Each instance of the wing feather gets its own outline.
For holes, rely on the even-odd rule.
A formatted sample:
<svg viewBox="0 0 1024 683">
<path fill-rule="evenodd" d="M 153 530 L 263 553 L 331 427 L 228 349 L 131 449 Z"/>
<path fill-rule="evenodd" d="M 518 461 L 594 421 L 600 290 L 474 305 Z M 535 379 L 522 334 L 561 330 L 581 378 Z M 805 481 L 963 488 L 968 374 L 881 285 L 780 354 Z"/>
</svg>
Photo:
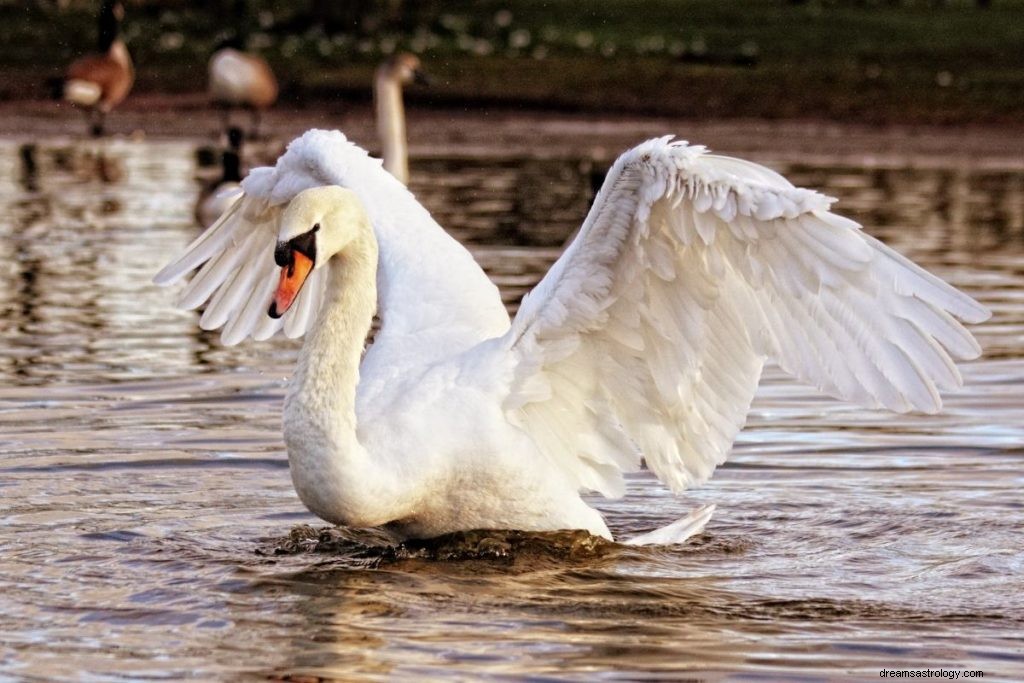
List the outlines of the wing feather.
<svg viewBox="0 0 1024 683">
<path fill-rule="evenodd" d="M 524 301 L 504 340 L 515 360 L 514 380 L 504 409 L 531 434 L 552 463 L 576 479 L 580 487 L 615 496 L 623 491 L 622 473 L 638 467 L 642 456 L 656 475 L 677 491 L 704 481 L 726 457 L 745 419 L 765 362 L 772 361 L 794 377 L 833 396 L 869 406 L 933 412 L 942 407 L 939 391 L 962 384 L 954 360 L 975 358 L 981 349 L 960 322 L 979 322 L 989 315 L 984 307 L 861 231 L 859 224 L 830 212 L 831 198 L 792 185 L 779 174 L 750 162 L 707 154 L 704 149 L 663 138 L 648 142 L 623 155 L 613 166 L 581 231 L 552 269 Z"/>
<path fill-rule="evenodd" d="M 206 307 L 199 324 L 205 329 L 223 328 L 222 342 L 231 346 L 248 337 L 264 340 L 282 330 L 288 338 L 301 337 L 313 324 L 326 297 L 327 269 L 320 267 L 311 274 L 288 313 L 276 321 L 265 315 L 278 277 L 273 255 L 282 209 L 302 190 L 325 185 L 339 185 L 355 191 L 371 219 L 379 246 L 378 293 L 382 322 L 365 362 L 388 367 L 388 375 L 400 364 L 425 364 L 506 332 L 510 321 L 496 289 L 466 249 L 444 232 L 406 188 L 381 168 L 382 164 L 336 131 L 311 130 L 292 142 L 273 167 L 253 169 L 242 183 L 243 195 L 229 210 L 153 278 L 157 285 L 170 285 L 192 276 L 180 293 L 179 304 L 186 308 Z"/>
<path fill-rule="evenodd" d="M 153 280 L 160 285 L 173 284 L 189 274 L 195 273 L 179 294 L 177 304 L 186 310 L 205 306 L 199 325 L 208 330 L 223 328 L 222 341 L 227 345 L 237 344 L 250 335 L 257 340 L 268 339 L 283 328 L 290 337 L 302 336 L 313 319 L 321 301 L 324 277 L 321 270 L 314 273 L 289 312 L 280 319 L 275 320 L 266 315 L 277 278 L 277 268 L 273 260 L 280 206 L 271 205 L 264 196 L 258 194 L 243 197 L 186 249 L 179 258 L 167 265 Z"/>
<path fill-rule="evenodd" d="M 242 202 L 236 202 L 185 249 L 180 257 L 163 268 L 154 278 L 154 283 L 161 286 L 173 284 L 209 259 L 217 255 L 234 235 L 235 223 L 241 214 Z"/>
</svg>

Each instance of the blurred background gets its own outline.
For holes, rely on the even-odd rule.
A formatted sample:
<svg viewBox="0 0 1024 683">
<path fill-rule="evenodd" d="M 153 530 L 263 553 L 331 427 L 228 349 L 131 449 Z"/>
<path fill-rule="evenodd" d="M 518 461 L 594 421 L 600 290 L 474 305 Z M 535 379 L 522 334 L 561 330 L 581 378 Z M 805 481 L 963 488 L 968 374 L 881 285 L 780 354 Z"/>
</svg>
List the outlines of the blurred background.
<svg viewBox="0 0 1024 683">
<path fill-rule="evenodd" d="M 1024 79 L 1024 3 L 1019 0 L 743 0 L 667 0 L 579 2 L 564 0 L 453 0 L 245 1 L 127 0 L 123 35 L 136 65 L 135 106 L 187 106 L 189 96 L 206 90 L 206 61 L 220 41 L 239 31 L 246 34 L 249 48 L 265 57 L 281 81 L 281 106 L 298 107 L 317 102 L 368 102 L 371 73 L 382 59 L 400 50 L 421 55 L 435 81 L 431 89 L 413 93 L 409 99 L 423 106 L 507 106 L 537 109 L 693 117 L 822 117 L 847 121 L 941 123 L 1020 122 Z M 84 0 L 3 0 L 0 4 L 0 101 L 45 97 L 43 83 L 62 72 L 72 59 L 94 48 L 97 3 Z"/>
</svg>

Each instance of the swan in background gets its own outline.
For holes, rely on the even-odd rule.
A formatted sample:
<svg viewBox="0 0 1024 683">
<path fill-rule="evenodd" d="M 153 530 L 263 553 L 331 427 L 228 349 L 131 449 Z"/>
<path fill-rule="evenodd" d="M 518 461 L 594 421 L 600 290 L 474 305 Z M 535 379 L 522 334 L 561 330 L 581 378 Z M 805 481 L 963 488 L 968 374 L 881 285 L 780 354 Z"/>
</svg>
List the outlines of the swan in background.
<svg viewBox="0 0 1024 683">
<path fill-rule="evenodd" d="M 241 196 L 241 149 L 243 138 L 242 130 L 237 127 L 230 127 L 227 134 L 228 142 L 221 156 L 222 174 L 216 184 L 201 195 L 197 204 L 196 215 L 199 222 L 203 227 L 208 227 L 218 218 Z"/>
<path fill-rule="evenodd" d="M 397 179 L 339 132 L 311 131 L 292 142 L 275 167 L 255 169 L 243 182 L 243 199 L 154 278 L 159 285 L 169 285 L 198 269 L 178 299 L 185 309 L 207 304 L 199 323 L 205 329 L 223 328 L 223 343 L 307 334 L 284 406 L 284 435 L 294 487 L 309 510 L 331 523 L 362 527 L 387 526 L 411 538 L 475 528 L 580 529 L 611 538 L 606 522 L 579 494 L 587 490 L 615 498 L 625 492 L 624 474 L 645 465 L 676 493 L 703 483 L 724 460 L 745 419 L 765 362 L 776 362 L 787 374 L 834 397 L 895 411 L 939 411 L 940 393 L 963 383 L 953 359 L 975 359 L 981 348 L 960 322 L 978 323 L 990 315 L 979 303 L 925 271 L 830 210 L 833 199 L 792 185 L 772 170 L 664 137 L 643 143 L 618 158 L 577 236 L 510 320 L 496 289 L 466 249 L 447 234 Z M 711 512 L 705 508 L 630 543 L 677 543 L 700 530 Z M 375 312 L 382 325 L 364 355 L 364 346 Z"/>
<path fill-rule="evenodd" d="M 429 79 L 423 71 L 418 57 L 409 53 L 400 53 L 382 63 L 376 71 L 374 82 L 374 97 L 376 112 L 376 123 L 381 143 L 384 168 L 404 184 L 408 184 L 408 158 L 406 124 L 402 92 L 403 86 L 413 83 L 429 84 Z"/>
<path fill-rule="evenodd" d="M 119 37 L 120 24 L 124 17 L 124 6 L 117 0 L 104 0 L 99 15 L 98 52 L 84 56 L 71 63 L 62 84 L 60 94 L 64 100 L 81 107 L 87 112 L 91 134 L 96 138 L 103 134 L 106 114 L 123 101 L 131 89 L 134 81 L 134 67 L 125 43 Z"/>
<path fill-rule="evenodd" d="M 231 111 L 235 108 L 245 108 L 251 112 L 252 122 L 251 137 L 257 138 L 261 112 L 276 103 L 279 91 L 278 83 L 270 66 L 261 56 L 244 52 L 243 41 L 239 36 L 222 42 L 210 59 L 208 65 L 208 92 L 212 103 L 222 109 L 225 129 L 229 128 Z"/>
</svg>

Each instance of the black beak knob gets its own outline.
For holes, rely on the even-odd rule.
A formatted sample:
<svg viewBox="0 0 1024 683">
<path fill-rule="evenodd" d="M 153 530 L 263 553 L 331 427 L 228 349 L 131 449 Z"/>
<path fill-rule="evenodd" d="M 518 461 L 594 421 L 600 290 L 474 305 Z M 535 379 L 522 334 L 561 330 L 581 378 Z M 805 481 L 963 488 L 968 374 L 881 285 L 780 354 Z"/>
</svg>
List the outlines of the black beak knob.
<svg viewBox="0 0 1024 683">
<path fill-rule="evenodd" d="M 291 244 L 287 242 L 278 242 L 275 248 L 274 255 L 275 263 L 280 267 L 287 267 L 292 265 L 293 259 Z"/>
</svg>

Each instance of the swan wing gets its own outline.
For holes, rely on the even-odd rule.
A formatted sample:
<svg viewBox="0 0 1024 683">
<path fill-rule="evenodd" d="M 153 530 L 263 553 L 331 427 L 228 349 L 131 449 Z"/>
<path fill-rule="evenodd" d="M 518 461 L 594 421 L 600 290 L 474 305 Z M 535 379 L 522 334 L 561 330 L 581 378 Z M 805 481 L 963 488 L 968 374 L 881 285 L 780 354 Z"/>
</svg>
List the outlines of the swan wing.
<svg viewBox="0 0 1024 683">
<path fill-rule="evenodd" d="M 171 285 L 191 274 L 191 278 L 179 293 L 176 303 L 180 308 L 193 309 L 206 305 L 200 320 L 200 327 L 209 330 L 223 328 L 221 338 L 224 345 L 235 345 L 250 336 L 257 340 L 268 339 L 282 329 L 288 337 L 298 337 L 304 334 L 319 308 L 326 280 L 322 269 L 312 275 L 293 306 L 284 316 L 275 320 L 267 315 L 278 272 L 273 256 L 281 207 L 270 205 L 266 198 L 246 192 L 234 203 L 176 259 L 163 268 L 153 279 L 157 285 Z"/>
<path fill-rule="evenodd" d="M 938 390 L 962 384 L 953 359 L 975 358 L 981 350 L 959 321 L 978 322 L 989 316 L 985 308 L 860 230 L 860 225 L 830 212 L 831 198 L 793 186 L 775 172 L 746 161 L 707 154 L 704 148 L 665 138 L 650 141 L 624 154 L 613 166 L 578 236 L 525 300 L 504 339 L 516 366 L 504 407 L 511 420 L 530 433 L 545 455 L 587 489 L 618 496 L 623 490 L 622 472 L 638 468 L 643 457 L 650 469 L 676 492 L 703 482 L 726 457 L 748 411 L 766 360 L 775 362 L 790 375 L 833 396 L 871 407 L 934 412 L 942 406 Z"/>
<path fill-rule="evenodd" d="M 382 326 L 373 344 L 403 362 L 427 362 L 507 331 L 509 321 L 497 290 L 466 249 L 443 231 L 407 189 L 381 168 L 381 162 L 344 138 L 340 132 L 311 130 L 291 143 L 274 167 L 254 168 L 242 183 L 242 195 L 215 223 L 154 277 L 155 284 L 171 285 L 192 275 L 179 296 L 178 305 L 191 310 L 206 305 L 199 324 L 205 329 L 223 328 L 222 342 L 232 346 L 249 337 L 265 340 L 281 330 L 290 338 L 304 335 L 318 315 L 327 283 L 327 268 L 314 270 L 292 308 L 278 321 L 266 315 L 279 274 L 273 258 L 280 216 L 286 204 L 302 190 L 325 185 L 341 185 L 357 193 L 372 220 L 380 251 L 377 288 Z"/>
</svg>

